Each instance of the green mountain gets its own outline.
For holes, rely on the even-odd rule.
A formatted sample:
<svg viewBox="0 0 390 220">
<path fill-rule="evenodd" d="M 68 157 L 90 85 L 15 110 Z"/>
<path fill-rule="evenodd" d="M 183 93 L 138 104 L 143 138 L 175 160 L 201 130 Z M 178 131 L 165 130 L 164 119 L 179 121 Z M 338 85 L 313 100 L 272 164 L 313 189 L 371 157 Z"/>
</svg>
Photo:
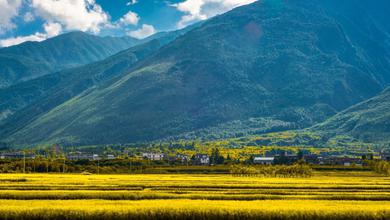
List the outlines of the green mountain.
<svg viewBox="0 0 390 220">
<path fill-rule="evenodd" d="M 118 53 L 104 60 L 85 65 L 80 67 L 68 69 L 14 85 L 4 89 L 0 89 L 0 124 L 5 123 L 7 128 L 3 128 L 1 133 L 17 128 L 17 126 L 31 120 L 41 114 L 60 104 L 88 89 L 99 84 L 104 81 L 109 80 L 119 75 L 130 71 L 134 64 L 155 52 L 160 48 L 191 29 L 191 27 L 186 29 L 170 32 L 164 32 L 155 37 L 143 40 L 146 42 Z"/>
<path fill-rule="evenodd" d="M 121 143 L 154 140 L 226 124 L 238 125 L 237 121 L 244 121 L 255 117 L 257 122 L 276 120 L 276 126 L 300 128 L 310 126 L 327 118 L 348 107 L 378 94 L 390 81 L 389 15 L 387 11 L 390 3 L 386 0 L 371 1 L 367 0 L 302 0 L 298 1 L 264 0 L 237 9 L 212 19 L 162 48 L 157 52 L 137 64 L 133 70 L 81 94 L 15 129 L 3 137 L 4 141 L 16 144 L 48 143 L 89 144 Z M 267 130 L 272 130 L 272 125 L 267 123 Z"/>
<path fill-rule="evenodd" d="M 338 136 L 349 136 L 365 142 L 377 143 L 384 142 L 390 142 L 390 87 L 383 92 L 373 98 L 355 105 L 327 120 L 323 123 L 314 126 L 311 130 L 321 133 L 330 138 Z"/>
<path fill-rule="evenodd" d="M 115 37 L 101 37 L 88 34 L 81 32 L 71 32 L 40 42 L 26 42 L 19 45 L 4 48 L 0 48 L 0 88 L 9 86 L 21 82 L 61 70 L 101 60 L 106 58 L 122 50 L 126 49 L 139 43 L 138 40 L 128 37 L 117 38 Z"/>
</svg>

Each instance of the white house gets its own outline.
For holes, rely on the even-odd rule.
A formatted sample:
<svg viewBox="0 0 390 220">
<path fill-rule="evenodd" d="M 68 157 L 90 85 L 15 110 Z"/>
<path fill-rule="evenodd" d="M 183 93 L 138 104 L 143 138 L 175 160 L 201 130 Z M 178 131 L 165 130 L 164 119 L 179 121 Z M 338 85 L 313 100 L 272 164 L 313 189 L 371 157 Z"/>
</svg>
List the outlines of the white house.
<svg viewBox="0 0 390 220">
<path fill-rule="evenodd" d="M 176 157 L 176 159 L 182 162 L 188 162 L 190 160 L 189 156 L 181 154 L 177 154 Z"/>
<path fill-rule="evenodd" d="M 142 157 L 146 159 L 157 161 L 159 160 L 163 160 L 165 158 L 165 154 L 161 153 L 142 153 Z"/>
<path fill-rule="evenodd" d="M 273 157 L 254 157 L 253 162 L 256 164 L 266 165 L 270 165 L 274 163 L 274 159 L 276 158 Z"/>
<path fill-rule="evenodd" d="M 77 151 L 78 152 L 72 152 L 67 155 L 67 159 L 70 160 L 91 160 L 89 161 L 95 160 L 99 160 L 100 158 L 98 154 L 93 154 L 85 153 Z"/>
<path fill-rule="evenodd" d="M 108 154 L 107 156 L 106 154 L 106 158 L 109 160 L 113 160 L 117 158 L 112 154 Z"/>
<path fill-rule="evenodd" d="M 201 165 L 209 165 L 210 163 L 210 159 L 208 155 L 206 154 L 196 154 L 195 156 L 195 160 L 196 164 Z"/>
</svg>

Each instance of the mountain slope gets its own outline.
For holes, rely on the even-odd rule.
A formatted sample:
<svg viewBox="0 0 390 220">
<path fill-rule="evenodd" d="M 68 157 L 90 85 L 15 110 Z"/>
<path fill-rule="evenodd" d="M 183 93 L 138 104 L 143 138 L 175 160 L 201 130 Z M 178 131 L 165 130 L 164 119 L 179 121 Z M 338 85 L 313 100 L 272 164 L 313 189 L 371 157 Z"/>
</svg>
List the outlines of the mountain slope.
<svg viewBox="0 0 390 220">
<path fill-rule="evenodd" d="M 134 64 L 153 53 L 179 36 L 190 30 L 193 27 L 191 27 L 181 30 L 163 33 L 147 42 L 123 51 L 104 60 L 86 65 L 81 67 L 64 70 L 60 72 L 47 75 L 28 81 L 17 84 L 4 89 L 0 89 L 0 124 L 6 124 L 6 128 L 2 127 L 0 134 L 18 127 L 16 126 L 25 123 L 25 120 L 30 121 L 38 115 L 43 113 L 73 97 L 89 88 L 97 85 L 102 82 L 113 78 L 126 72 L 130 71 Z M 7 123 L 6 119 L 16 113 Z M 18 111 L 24 108 L 24 111 Z"/>
<path fill-rule="evenodd" d="M 100 37 L 80 32 L 71 32 L 47 40 L 42 42 L 28 42 L 15 46 L 4 48 L 0 48 L 0 88 L 9 86 L 19 82 L 25 81 L 31 79 L 63 69 L 74 67 L 104 59 L 120 51 L 128 48 L 138 43 L 138 40 L 128 37 L 119 38 L 109 37 Z"/>
<path fill-rule="evenodd" d="M 59 106 L 27 124 L 7 137 L 5 141 L 18 144 L 50 142 L 80 144 L 120 143 L 153 140 L 215 126 L 232 121 L 246 120 L 250 118 L 269 118 L 296 128 L 310 126 L 325 119 L 350 106 L 378 94 L 390 81 L 390 66 L 389 25 L 383 17 L 389 18 L 387 11 L 390 7 L 387 0 L 372 1 L 364 0 L 329 0 L 325 1 L 315 0 L 286 1 L 266 0 L 239 8 L 220 16 L 214 18 L 162 48 L 158 52 L 139 63 L 136 69 L 115 80 L 88 91 Z"/>
<path fill-rule="evenodd" d="M 313 127 L 312 130 L 319 132 L 327 136 L 332 137 L 343 135 L 344 136 L 350 136 L 363 141 L 370 142 L 390 142 L 390 87 L 380 94 L 380 95 L 351 107 L 320 124 Z"/>
</svg>

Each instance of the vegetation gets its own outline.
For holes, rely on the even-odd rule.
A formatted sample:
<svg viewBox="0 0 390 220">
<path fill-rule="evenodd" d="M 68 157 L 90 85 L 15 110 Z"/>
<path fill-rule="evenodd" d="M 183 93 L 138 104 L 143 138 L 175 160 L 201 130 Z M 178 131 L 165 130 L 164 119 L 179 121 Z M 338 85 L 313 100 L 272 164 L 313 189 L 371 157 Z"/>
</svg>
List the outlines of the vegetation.
<svg viewBox="0 0 390 220">
<path fill-rule="evenodd" d="M 216 128 L 216 136 L 224 136 L 220 128 L 228 128 L 226 133 L 238 132 L 229 137 L 238 137 L 242 134 L 304 128 L 318 123 L 351 106 L 379 94 L 390 81 L 389 45 L 379 43 L 388 31 L 387 1 L 340 3 L 334 0 L 313 4 L 310 0 L 288 3 L 269 1 L 257 1 L 206 21 L 198 27 L 156 51 L 129 71 L 80 95 L 46 108 L 45 102 L 38 102 L 30 109 L 33 114 L 23 114 L 27 119 L 14 124 L 18 127 L 2 137 L 2 141 L 20 145 L 29 144 L 51 143 L 78 145 L 144 142 L 167 138 L 211 128 Z M 264 130 L 242 125 L 254 118 L 253 124 L 264 124 Z M 46 109 L 37 115 L 34 110 Z M 364 19 L 360 14 L 365 14 L 370 20 Z M 384 27 L 372 31 L 373 26 Z M 242 132 L 235 128 L 242 128 Z"/>
<path fill-rule="evenodd" d="M 21 128 L 19 126 L 39 115 L 52 109 L 66 101 L 80 94 L 86 90 L 127 72 L 138 62 L 156 51 L 161 47 L 192 28 L 187 29 L 169 32 L 150 37 L 154 39 L 144 39 L 142 44 L 128 48 L 123 48 L 124 50 L 101 61 L 88 64 L 80 67 L 68 69 L 31 80 L 0 90 L 0 121 L 2 125 L 0 128 L 0 137 Z"/>
<path fill-rule="evenodd" d="M 114 218 L 125 219 L 131 218 L 140 219 L 156 218 L 161 219 L 251 219 L 256 218 L 283 219 L 387 219 L 390 215 L 390 189 L 388 183 L 389 177 L 379 176 L 370 172 L 315 172 L 311 178 L 274 178 L 255 176 L 238 177 L 230 175 L 190 175 L 186 174 L 164 175 L 103 175 L 39 174 L 0 174 L 0 218 L 35 219 L 63 218 L 72 219 L 110 219 Z"/>
<path fill-rule="evenodd" d="M 311 130 L 317 132 L 323 136 L 327 136 L 329 138 L 340 139 L 341 135 L 354 138 L 363 142 L 374 143 L 383 143 L 389 146 L 390 126 L 389 122 L 390 120 L 390 87 L 378 95 L 373 98 L 355 105 L 320 124 L 313 127 Z M 352 142 L 351 138 L 347 142 Z"/>
<path fill-rule="evenodd" d="M 372 170 L 378 173 L 383 175 L 390 176 L 390 163 L 387 161 L 370 161 L 369 165 L 372 167 Z"/>
<path fill-rule="evenodd" d="M 356 201 L 352 202 L 336 201 L 307 201 L 303 200 L 277 201 L 212 201 L 176 200 L 167 202 L 166 200 L 142 201 L 131 201 L 119 202 L 95 200 L 53 201 L 38 200 L 32 201 L 4 200 L 0 200 L 0 215 L 7 219 L 63 219 L 65 215 L 67 219 L 146 219 L 229 219 L 318 219 L 322 220 L 327 219 L 331 220 L 356 219 L 363 220 L 386 219 L 390 217 L 389 202 L 368 202 Z"/>
<path fill-rule="evenodd" d="M 81 32 L 72 32 L 48 40 L 43 42 L 29 42 L 15 46 L 4 48 L 0 48 L 0 78 L 0 88 L 4 88 L 27 80 L 35 78 L 61 70 L 102 60 L 120 51 L 140 43 L 137 39 L 126 37 L 121 38 L 117 37 L 100 37 Z"/>
<path fill-rule="evenodd" d="M 299 164 L 294 164 L 296 165 L 288 166 L 250 166 L 232 165 L 230 171 L 230 173 L 234 175 L 235 176 L 253 176 L 274 177 L 290 177 L 288 178 L 297 177 L 311 177 L 312 175 L 313 170 L 307 165 Z"/>
</svg>

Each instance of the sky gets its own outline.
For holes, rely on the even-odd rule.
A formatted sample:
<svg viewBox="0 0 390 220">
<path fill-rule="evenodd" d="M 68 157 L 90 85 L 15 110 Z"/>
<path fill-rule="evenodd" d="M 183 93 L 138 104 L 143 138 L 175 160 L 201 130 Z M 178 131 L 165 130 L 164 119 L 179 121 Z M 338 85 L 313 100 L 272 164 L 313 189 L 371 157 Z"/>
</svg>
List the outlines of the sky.
<svg viewBox="0 0 390 220">
<path fill-rule="evenodd" d="M 160 31 L 168 31 L 183 28 L 198 21 L 205 20 L 217 15 L 228 11 L 236 7 L 254 2 L 256 0 L 0 0 L 0 47 L 5 47 L 19 44 L 26 41 L 42 41 L 48 38 L 54 37 L 60 34 L 72 31 L 82 31 L 104 36 L 122 36 L 127 35 L 136 38 L 142 39 Z"/>
</svg>

